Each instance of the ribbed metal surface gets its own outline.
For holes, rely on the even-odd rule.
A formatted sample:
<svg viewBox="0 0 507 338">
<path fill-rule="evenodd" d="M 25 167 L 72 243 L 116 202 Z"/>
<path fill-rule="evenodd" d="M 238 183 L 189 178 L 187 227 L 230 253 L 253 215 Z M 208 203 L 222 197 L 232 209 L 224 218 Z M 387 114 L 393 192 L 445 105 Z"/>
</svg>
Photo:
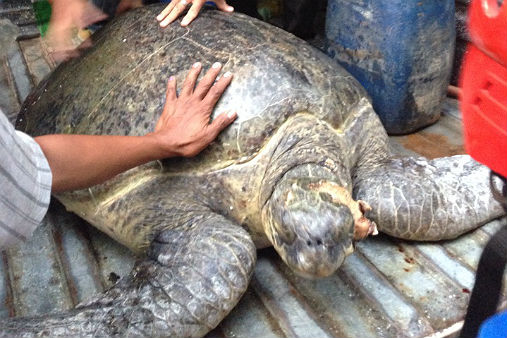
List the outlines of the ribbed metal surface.
<svg viewBox="0 0 507 338">
<path fill-rule="evenodd" d="M 456 240 L 430 244 L 402 241 L 383 235 L 368 239 L 357 246 L 357 250 L 336 274 L 324 280 L 307 280 L 294 275 L 271 249 L 261 249 L 251 286 L 237 307 L 208 337 L 437 337 L 452 336 L 459 328 L 459 322 L 463 319 L 480 253 L 488 239 L 501 225 L 501 221 L 495 221 Z M 53 203 L 45 220 L 28 242 L 3 252 L 0 256 L 0 317 L 32 315 L 67 309 L 110 286 L 130 271 L 135 258 L 128 250 L 91 227 L 75 215 L 67 213 L 59 203 Z M 41 51 L 41 39 L 20 35 L 0 67 L 0 108 L 12 117 L 19 107 L 20 100 L 51 69 Z M 448 99 L 440 122 L 413 135 L 391 138 L 393 148 L 400 154 L 420 154 L 431 157 L 462 153 L 460 118 L 455 101 Z M 31 18 L 28 13 L 18 13 L 23 6 L 15 7 L 12 2 L 0 2 L 0 17 Z M 26 31 L 30 23 L 23 22 Z M 11 15 L 13 10 L 17 10 L 16 16 Z"/>
</svg>

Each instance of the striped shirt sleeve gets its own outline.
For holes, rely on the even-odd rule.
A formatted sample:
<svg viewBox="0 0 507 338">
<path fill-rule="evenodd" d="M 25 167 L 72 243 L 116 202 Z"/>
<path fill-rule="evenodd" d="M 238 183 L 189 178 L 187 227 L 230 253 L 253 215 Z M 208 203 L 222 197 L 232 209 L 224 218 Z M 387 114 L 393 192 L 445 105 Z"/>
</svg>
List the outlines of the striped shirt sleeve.
<svg viewBox="0 0 507 338">
<path fill-rule="evenodd" d="M 0 249 L 18 242 L 26 240 L 40 223 L 47 211 L 50 199 L 52 177 L 49 165 L 41 149 L 34 139 L 18 130 L 17 132 L 0 109 L 0 244 Z"/>
</svg>

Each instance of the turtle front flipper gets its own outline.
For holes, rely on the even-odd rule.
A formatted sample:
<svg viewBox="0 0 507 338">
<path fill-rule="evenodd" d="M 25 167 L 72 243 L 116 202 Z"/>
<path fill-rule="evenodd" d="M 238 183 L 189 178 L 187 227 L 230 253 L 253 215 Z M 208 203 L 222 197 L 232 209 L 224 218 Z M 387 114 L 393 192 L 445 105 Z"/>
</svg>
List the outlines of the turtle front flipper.
<svg viewBox="0 0 507 338">
<path fill-rule="evenodd" d="M 132 272 L 103 294 L 69 312 L 38 317 L 13 319 L 0 322 L 0 337 L 175 337 L 201 337 L 218 325 L 235 305 L 246 290 L 253 271 L 256 258 L 255 248 L 249 234 L 241 228 L 219 215 L 210 213 L 209 215 L 195 216 L 185 227 L 162 231 L 155 239 L 150 246 L 147 259 L 136 264 Z"/>
<path fill-rule="evenodd" d="M 430 160 L 419 158 L 387 159 L 374 168 L 359 168 L 354 184 L 354 198 L 366 201 L 373 210 L 367 215 L 378 224 L 379 230 L 399 238 L 414 240 L 435 240 L 452 239 L 485 223 L 502 215 L 504 212 L 500 204 L 494 199 L 490 189 L 489 170 L 466 155 L 460 155 Z"/>
</svg>

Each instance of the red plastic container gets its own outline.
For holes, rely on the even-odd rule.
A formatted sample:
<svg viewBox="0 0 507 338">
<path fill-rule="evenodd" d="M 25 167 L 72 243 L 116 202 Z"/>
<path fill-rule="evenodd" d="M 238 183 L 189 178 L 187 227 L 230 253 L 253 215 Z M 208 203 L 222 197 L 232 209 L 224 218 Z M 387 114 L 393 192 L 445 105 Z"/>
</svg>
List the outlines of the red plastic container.
<svg viewBox="0 0 507 338">
<path fill-rule="evenodd" d="M 473 158 L 487 166 L 502 176 L 507 177 L 507 0 L 499 8 L 497 0 L 473 0 L 469 10 L 469 31 L 473 43 L 469 45 L 463 64 L 460 82 L 462 90 L 460 99 L 463 117 L 465 144 L 466 150 Z"/>
</svg>

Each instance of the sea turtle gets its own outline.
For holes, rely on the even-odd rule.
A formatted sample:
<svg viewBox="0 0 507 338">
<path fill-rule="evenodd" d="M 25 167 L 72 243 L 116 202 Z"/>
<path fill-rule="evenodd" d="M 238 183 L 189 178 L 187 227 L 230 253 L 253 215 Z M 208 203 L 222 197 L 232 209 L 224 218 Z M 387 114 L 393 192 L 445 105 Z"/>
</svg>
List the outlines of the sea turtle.
<svg viewBox="0 0 507 338">
<path fill-rule="evenodd" d="M 490 196 L 487 170 L 466 156 L 428 160 L 421 158 L 392 158 L 388 149 L 388 138 L 365 93 L 357 81 L 327 56 L 286 32 L 242 15 L 205 11 L 187 29 L 177 25 L 161 30 L 153 19 L 161 8 L 154 6 L 136 10 L 118 18 L 96 34 L 94 47 L 81 58 L 61 65 L 32 93 L 22 107 L 18 125 L 30 134 L 65 133 L 140 135 L 152 131 L 163 104 L 164 80 L 173 73 L 182 81 L 193 61 L 203 61 L 206 67 L 217 60 L 224 64 L 224 71 L 232 71 L 235 78 L 216 108 L 217 112 L 236 111 L 239 118 L 203 152 L 193 159 L 180 158 L 149 163 L 122 174 L 102 185 L 56 196 L 66 207 L 143 257 L 128 275 L 104 293 L 68 312 L 40 317 L 12 319 L 0 323 L 3 336 L 101 336 L 201 337 L 217 325 L 235 305 L 247 288 L 256 260 L 256 248 L 273 245 L 284 261 L 297 273 L 310 277 L 323 277 L 334 273 L 353 248 L 353 241 L 374 230 L 374 225 L 364 215 L 367 211 L 380 230 L 397 237 L 418 240 L 436 240 L 453 238 L 501 214 L 501 209 Z"/>
</svg>

